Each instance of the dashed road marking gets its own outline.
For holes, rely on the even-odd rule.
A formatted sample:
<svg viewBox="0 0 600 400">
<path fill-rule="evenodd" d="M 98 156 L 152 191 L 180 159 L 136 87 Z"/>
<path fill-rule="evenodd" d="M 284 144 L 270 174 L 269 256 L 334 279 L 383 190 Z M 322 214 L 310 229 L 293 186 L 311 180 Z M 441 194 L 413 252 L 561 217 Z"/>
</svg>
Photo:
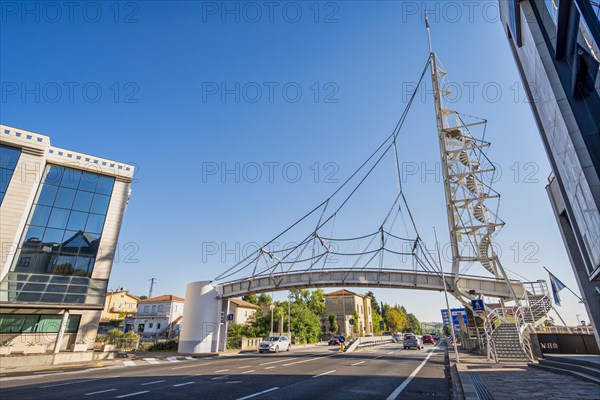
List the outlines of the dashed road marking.
<svg viewBox="0 0 600 400">
<path fill-rule="evenodd" d="M 216 380 L 225 379 L 229 377 L 229 375 L 223 375 L 225 376 L 214 377 L 210 379 L 212 380 Z"/>
<path fill-rule="evenodd" d="M 147 385 L 151 385 L 159 383 L 165 382 L 165 380 L 156 380 L 158 381 L 154 381 L 141 384 L 143 386 Z"/>
<path fill-rule="evenodd" d="M 327 372 L 326 372 L 316 375 L 312 376 L 312 378 L 316 378 L 326 375 L 336 372 L 336 370 L 332 370 Z"/>
<path fill-rule="evenodd" d="M 229 369 L 222 369 L 224 370 L 219 370 L 213 372 L 215 373 L 219 373 L 229 371 Z"/>
<path fill-rule="evenodd" d="M 275 368 L 275 366 L 270 366 L 268 367 L 263 368 L 266 370 Z"/>
<path fill-rule="evenodd" d="M 246 396 L 236 399 L 238 400 L 246 400 L 254 397 L 259 396 L 266 393 L 279 389 L 279 387 L 274 387 L 263 391 Z"/>
<path fill-rule="evenodd" d="M 246 374 L 251 373 L 256 371 L 254 370 L 248 370 L 243 372 L 242 373 L 242 374 Z"/>
<path fill-rule="evenodd" d="M 252 366 L 249 365 L 245 365 L 247 366 L 243 366 L 237 367 L 241 369 L 245 368 L 249 368 Z"/>
<path fill-rule="evenodd" d="M 366 361 L 359 361 L 361 362 L 357 362 L 353 364 L 351 365 L 354 366 L 364 363 Z"/>
<path fill-rule="evenodd" d="M 131 393 L 123 395 L 117 396 L 114 398 L 124 398 L 138 395 L 148 393 L 150 392 L 147 390 L 145 391 L 143 391 Z"/>
<path fill-rule="evenodd" d="M 116 389 L 107 389 L 105 390 L 97 391 L 95 392 L 85 393 L 86 396 L 98 394 L 110 392 L 118 390 Z"/>
<path fill-rule="evenodd" d="M 196 383 L 194 382 L 187 382 L 178 384 L 171 385 L 174 387 L 178 387 L 188 385 Z"/>
<path fill-rule="evenodd" d="M 259 364 L 260 366 L 283 362 L 286 361 L 292 360 L 295 358 L 286 358 L 288 359 L 284 359 L 275 361 L 267 362 Z"/>
<path fill-rule="evenodd" d="M 94 381 L 100 380 L 106 378 L 95 378 L 97 379 L 80 380 L 72 382 L 70 382 L 55 384 L 50 385 L 40 386 L 40 388 L 47 388 L 61 386 L 76 384 Z"/>
</svg>

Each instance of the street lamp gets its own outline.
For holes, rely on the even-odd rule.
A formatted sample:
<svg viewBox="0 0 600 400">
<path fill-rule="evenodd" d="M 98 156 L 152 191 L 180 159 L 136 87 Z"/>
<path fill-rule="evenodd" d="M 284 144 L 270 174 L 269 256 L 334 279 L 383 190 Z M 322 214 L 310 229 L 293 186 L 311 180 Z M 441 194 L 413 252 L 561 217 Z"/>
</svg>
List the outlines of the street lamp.
<svg viewBox="0 0 600 400">
<path fill-rule="evenodd" d="M 290 298 L 291 292 L 289 292 L 288 295 L 288 337 L 291 342 L 291 322 L 290 303 Z"/>
<path fill-rule="evenodd" d="M 271 321 L 270 336 L 273 336 L 273 312 L 275 307 L 274 304 L 270 304 L 271 316 Z"/>
</svg>

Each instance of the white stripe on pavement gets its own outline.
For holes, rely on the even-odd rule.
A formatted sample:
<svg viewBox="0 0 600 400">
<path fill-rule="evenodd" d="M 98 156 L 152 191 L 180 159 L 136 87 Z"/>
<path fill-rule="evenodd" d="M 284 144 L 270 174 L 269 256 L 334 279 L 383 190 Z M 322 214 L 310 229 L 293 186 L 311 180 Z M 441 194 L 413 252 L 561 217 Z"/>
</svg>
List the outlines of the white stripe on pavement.
<svg viewBox="0 0 600 400">
<path fill-rule="evenodd" d="M 137 364 L 133 361 L 128 360 L 123 362 L 123 366 L 137 366 Z"/>
<path fill-rule="evenodd" d="M 263 368 L 266 370 L 275 368 L 275 366 L 270 366 L 268 367 Z"/>
<path fill-rule="evenodd" d="M 236 399 L 239 400 L 246 400 L 263 394 L 279 389 L 279 387 L 274 387 L 269 389 L 256 393 L 243 397 Z"/>
<path fill-rule="evenodd" d="M 252 366 L 249 365 L 245 365 L 247 366 L 243 366 L 237 367 L 241 369 L 245 368 L 249 368 Z"/>
<path fill-rule="evenodd" d="M 173 370 L 174 370 L 186 368 L 196 367 L 199 365 L 194 364 L 190 364 L 192 365 L 187 365 L 176 367 L 175 367 L 169 368 Z"/>
<path fill-rule="evenodd" d="M 194 382 L 185 382 L 187 383 L 183 383 L 171 385 L 174 387 L 178 387 L 188 385 L 196 383 Z"/>
<path fill-rule="evenodd" d="M 61 386 L 76 384 L 87 382 L 95 381 L 103 379 L 106 379 L 104 378 L 95 378 L 97 379 L 82 380 L 71 382 L 62 383 L 58 384 L 54 384 L 50 385 L 40 386 L 40 388 L 47 388 Z"/>
<path fill-rule="evenodd" d="M 154 381 L 141 384 L 142 386 L 155 384 L 165 382 L 165 380 L 156 380 L 158 381 Z"/>
<path fill-rule="evenodd" d="M 274 361 L 258 364 L 261 366 L 264 365 L 275 364 L 273 363 L 278 363 L 291 360 L 295 359 L 293 358 L 288 358 L 286 359 L 285 359 Z"/>
<path fill-rule="evenodd" d="M 215 373 L 219 373 L 229 371 L 229 369 L 222 369 L 224 370 L 219 370 L 213 372 Z"/>
<path fill-rule="evenodd" d="M 364 363 L 366 361 L 359 361 L 361 362 L 357 362 L 353 364 L 351 365 L 354 366 Z"/>
<path fill-rule="evenodd" d="M 256 371 L 254 370 L 248 370 L 243 372 L 242 373 L 242 374 L 246 374 L 251 373 Z"/>
<path fill-rule="evenodd" d="M 138 395 L 148 393 L 150 392 L 147 390 L 145 391 L 143 391 L 131 393 L 119 396 L 114 397 L 116 398 L 124 398 Z"/>
<path fill-rule="evenodd" d="M 312 378 L 318 378 L 318 377 L 330 374 L 336 372 L 336 370 L 333 370 L 326 372 L 316 375 L 312 376 Z"/>
<path fill-rule="evenodd" d="M 431 349 L 431 350 L 427 356 L 423 361 L 410 375 L 405 381 L 388 396 L 386 400 L 395 400 L 400 394 L 408 385 L 412 380 L 418 373 L 427 362 L 433 353 L 437 346 Z"/>
<path fill-rule="evenodd" d="M 112 391 L 116 391 L 118 389 L 106 389 L 108 390 L 103 390 L 89 393 L 85 393 L 86 396 L 110 392 Z"/>
<path fill-rule="evenodd" d="M 285 364 L 283 364 L 283 366 L 287 366 L 297 364 L 306 362 L 319 359 L 323 359 L 328 358 L 333 356 L 334 355 L 331 355 L 322 357 L 307 358 L 309 359 L 294 362 Z"/>
<path fill-rule="evenodd" d="M 154 358 L 145 358 L 142 360 L 146 361 L 151 364 L 158 364 L 161 363 Z"/>
</svg>

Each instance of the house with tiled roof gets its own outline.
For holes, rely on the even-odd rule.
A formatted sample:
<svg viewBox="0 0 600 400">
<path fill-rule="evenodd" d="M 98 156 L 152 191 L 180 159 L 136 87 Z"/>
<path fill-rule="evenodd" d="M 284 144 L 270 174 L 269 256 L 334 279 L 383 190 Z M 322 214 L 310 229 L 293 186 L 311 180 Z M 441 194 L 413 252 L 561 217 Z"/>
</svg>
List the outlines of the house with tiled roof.
<svg viewBox="0 0 600 400">
<path fill-rule="evenodd" d="M 139 297 L 132 295 L 127 290 L 121 289 L 111 291 L 106 294 L 104 308 L 101 315 L 101 322 L 107 322 L 107 321 L 123 319 L 126 317 L 134 317 L 137 313 L 137 305 L 140 300 Z"/>
<path fill-rule="evenodd" d="M 322 318 L 322 324 L 321 328 L 324 333 L 330 332 L 329 316 L 333 314 L 337 316 L 337 324 L 339 328 L 337 332 L 331 332 L 333 334 L 341 334 L 347 337 L 360 336 L 373 333 L 372 319 L 371 298 L 345 289 L 325 293 L 326 316 Z M 358 316 L 357 320 L 354 316 Z"/>
<path fill-rule="evenodd" d="M 256 311 L 260 308 L 259 306 L 249 302 L 239 299 L 229 299 L 229 313 L 233 315 L 233 322 L 240 324 L 245 324 L 249 322 L 251 318 L 255 315 Z"/>
<path fill-rule="evenodd" d="M 131 330 L 143 337 L 162 338 L 172 338 L 178 336 L 183 315 L 184 305 L 184 299 L 174 295 L 162 295 L 139 301 L 138 306 L 138 314 L 133 318 L 126 320 L 126 331 Z"/>
</svg>

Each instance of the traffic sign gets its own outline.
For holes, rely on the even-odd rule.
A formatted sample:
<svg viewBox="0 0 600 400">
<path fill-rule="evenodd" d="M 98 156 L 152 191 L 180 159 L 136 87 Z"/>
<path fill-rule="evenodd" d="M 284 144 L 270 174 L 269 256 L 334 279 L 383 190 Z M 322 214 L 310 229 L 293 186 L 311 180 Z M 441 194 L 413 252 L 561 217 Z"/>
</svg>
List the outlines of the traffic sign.
<svg viewBox="0 0 600 400">
<path fill-rule="evenodd" d="M 384 321 L 379 321 L 379 326 L 381 331 L 384 331 L 385 330 L 385 326 Z"/>
<path fill-rule="evenodd" d="M 485 309 L 484 302 L 480 299 L 475 299 L 477 300 L 472 300 L 471 303 L 473 309 L 474 315 L 479 317 L 483 317 Z"/>
<path fill-rule="evenodd" d="M 354 325 L 355 322 L 354 319 L 350 319 L 349 322 L 350 325 Z"/>
<path fill-rule="evenodd" d="M 227 320 L 229 321 L 233 321 L 234 319 L 234 314 L 228 314 L 227 316 Z"/>
</svg>

